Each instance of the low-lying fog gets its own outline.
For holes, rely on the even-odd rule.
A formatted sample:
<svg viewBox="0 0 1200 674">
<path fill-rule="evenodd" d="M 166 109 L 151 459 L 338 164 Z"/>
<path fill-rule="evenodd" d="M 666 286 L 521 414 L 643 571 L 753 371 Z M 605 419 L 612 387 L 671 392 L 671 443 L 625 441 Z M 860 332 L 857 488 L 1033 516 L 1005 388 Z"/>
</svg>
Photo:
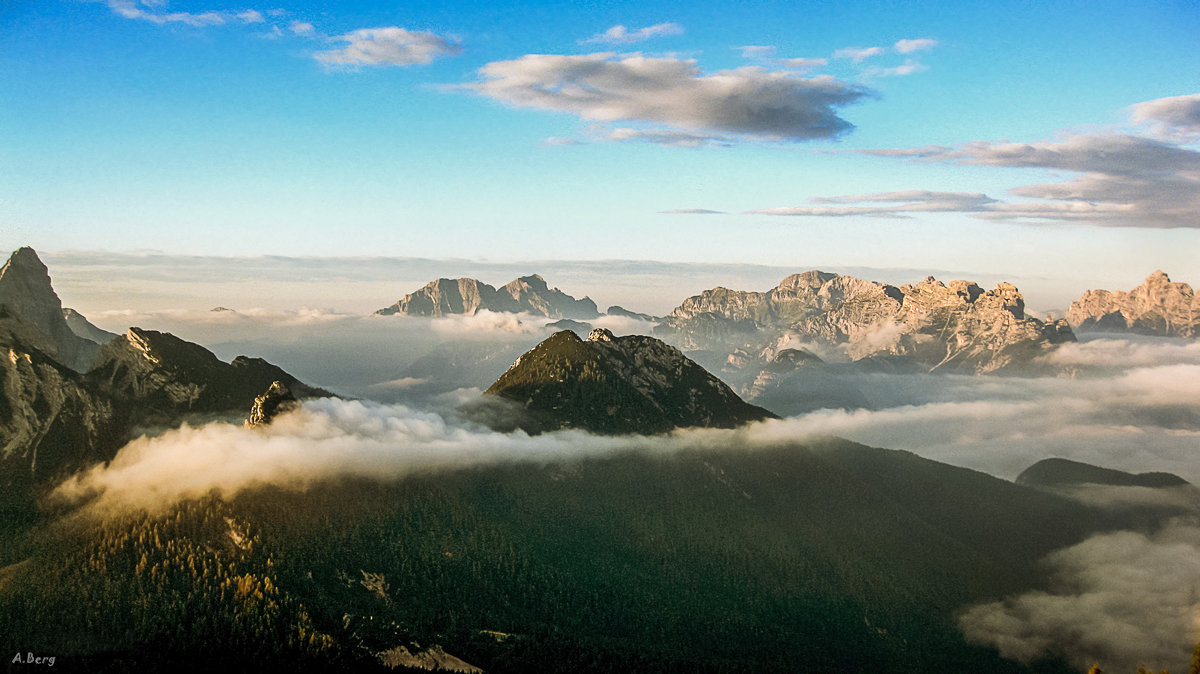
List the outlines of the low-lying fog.
<svg viewBox="0 0 1200 674">
<path fill-rule="evenodd" d="M 100 495 L 96 503 L 150 507 L 217 488 L 228 494 L 264 482 L 300 487 L 314 480 L 337 475 L 397 477 L 426 468 L 514 460 L 546 461 L 630 449 L 659 452 L 706 446 L 756 448 L 828 433 L 874 446 L 909 450 L 919 455 L 1010 479 L 1039 459 L 1057 456 L 1133 472 L 1166 471 L 1200 484 L 1200 342 L 1147 338 L 1093 338 L 1063 346 L 1046 360 L 1065 376 L 1030 377 L 858 374 L 847 379 L 870 399 L 871 410 L 823 410 L 734 431 L 685 431 L 658 438 L 604 438 L 573 431 L 534 437 L 498 434 L 457 417 L 455 407 L 477 397 L 517 356 L 552 332 L 544 318 L 495 314 L 435 319 L 354 316 L 317 312 L 183 312 L 140 314 L 124 312 L 89 316 L 98 325 L 115 330 L 128 325 L 168 331 L 206 345 L 226 361 L 239 354 L 265 357 L 307 382 L 362 400 L 316 400 L 269 428 L 253 430 L 217 423 L 133 441 L 107 468 L 95 470 L 61 487 L 62 496 Z M 1083 669 L 1098 660 L 1110 671 L 1131 671 L 1140 663 L 1185 670 L 1200 624 L 1200 526 L 1182 520 L 1157 533 L 1119 532 L 1101 535 L 1051 556 L 1045 563 L 1055 574 L 1057 592 L 1014 597 L 964 610 L 960 623 L 970 639 L 997 646 L 1005 654 L 1026 660 L 1053 649 Z M 594 322 L 619 334 L 648 333 L 649 324 L 607 317 Z"/>
</svg>

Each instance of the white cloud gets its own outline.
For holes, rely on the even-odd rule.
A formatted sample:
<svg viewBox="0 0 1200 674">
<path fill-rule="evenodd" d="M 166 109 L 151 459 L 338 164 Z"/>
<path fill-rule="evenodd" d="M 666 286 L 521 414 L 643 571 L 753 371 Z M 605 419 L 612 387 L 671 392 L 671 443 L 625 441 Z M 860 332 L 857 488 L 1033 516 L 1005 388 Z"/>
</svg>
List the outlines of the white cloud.
<svg viewBox="0 0 1200 674">
<path fill-rule="evenodd" d="M 777 47 L 766 45 L 748 45 L 735 48 L 740 51 L 742 57 L 748 59 L 773 57 L 777 52 Z"/>
<path fill-rule="evenodd" d="M 855 63 L 860 63 L 870 58 L 884 54 L 887 51 L 881 47 L 847 47 L 836 50 L 833 54 L 833 58 L 848 59 Z"/>
<path fill-rule="evenodd" d="M 966 210 L 979 218 L 1002 220 L 1041 220 L 1127 227 L 1169 228 L 1200 228 L 1200 152 L 1151 138 L 1111 132 L 1069 135 L 1064 140 L 1034 143 L 992 143 L 980 140 L 955 147 L 936 146 L 908 149 L 865 150 L 860 152 L 877 156 L 906 157 L 921 161 L 1018 168 L 1038 168 L 1070 171 L 1082 174 L 1066 182 L 1019 186 L 1008 191 L 1011 196 L 1038 200 L 989 203 L 985 208 Z"/>
<path fill-rule="evenodd" d="M 623 25 L 616 25 L 601 33 L 582 41 L 581 44 L 616 44 L 620 45 L 636 43 L 657 37 L 680 35 L 684 33 L 683 27 L 677 24 L 668 22 L 654 25 L 630 31 Z"/>
<path fill-rule="evenodd" d="M 265 22 L 263 15 L 259 12 L 255 10 L 246 10 L 236 14 L 236 18 L 242 22 L 248 24 Z"/>
<path fill-rule="evenodd" d="M 786 68 L 800 70 L 809 70 L 815 68 L 824 66 L 828 64 L 828 60 L 823 58 L 791 58 L 789 59 L 777 59 L 772 62 Z"/>
<path fill-rule="evenodd" d="M 456 55 L 461 52 L 461 47 L 446 37 L 423 31 L 411 31 L 397 27 L 382 27 L 356 30 L 330 39 L 347 43 L 345 47 L 315 53 L 314 58 L 328 66 L 396 66 L 425 65 L 442 56 Z"/>
<path fill-rule="evenodd" d="M 743 58 L 764 61 L 779 67 L 795 70 L 808 70 L 827 65 L 829 59 L 821 58 L 775 58 L 778 49 L 773 46 L 761 46 L 751 45 L 737 48 Z"/>
<path fill-rule="evenodd" d="M 125 18 L 141 20 L 160 25 L 179 23 L 196 27 L 223 25 L 228 21 L 226 17 L 222 12 L 210 11 L 197 13 L 181 12 L 174 12 L 162 13 L 143 9 L 135 0 L 106 0 L 108 6 L 115 13 Z M 165 4 L 160 2 L 147 2 L 143 1 L 141 5 L 152 8 L 161 6 Z"/>
<path fill-rule="evenodd" d="M 489 63 L 479 70 L 485 81 L 460 87 L 512 105 L 565 112 L 598 122 L 635 121 L 661 125 L 662 131 L 739 136 L 744 139 L 790 141 L 834 137 L 853 127 L 838 115 L 835 109 L 856 102 L 870 94 L 866 89 L 828 77 L 802 78 L 795 74 L 750 67 L 704 74 L 693 60 L 598 53 L 583 55 L 527 55 L 515 60 Z"/>
<path fill-rule="evenodd" d="M 808 206 L 767 208 L 746 212 L 752 214 L 795 216 L 841 217 L 846 216 L 903 217 L 905 213 L 918 212 L 978 212 L 996 202 L 982 193 L 963 193 L 910 190 L 885 193 L 813 198 L 813 202 L 824 204 L 894 204 L 889 205 Z"/>
<path fill-rule="evenodd" d="M 874 67 L 868 69 L 863 73 L 867 77 L 880 77 L 905 76 L 926 71 L 928 67 L 912 59 L 907 59 L 904 64 L 888 68 Z"/>
<path fill-rule="evenodd" d="M 300 21 L 292 21 L 289 25 L 289 29 L 294 35 L 307 36 L 315 34 L 315 28 L 312 23 Z"/>
<path fill-rule="evenodd" d="M 681 209 L 672 209 L 658 212 L 664 214 L 697 214 L 701 215 L 722 214 L 726 213 L 722 211 L 698 208 L 683 208 Z"/>
<path fill-rule="evenodd" d="M 936 40 L 928 38 L 920 38 L 916 39 L 903 39 L 899 40 L 894 44 L 894 48 L 897 53 L 906 54 L 921 51 L 930 50 L 938 44 Z"/>
<path fill-rule="evenodd" d="M 1132 106 L 1132 120 L 1138 124 L 1145 124 L 1158 136 L 1183 142 L 1200 140 L 1200 94 L 1162 98 L 1141 103 Z"/>
<path fill-rule="evenodd" d="M 728 145 L 728 139 L 717 136 L 709 136 L 678 131 L 624 128 L 616 128 L 608 131 L 605 136 L 606 140 L 621 142 L 645 142 L 676 147 L 699 147 L 709 145 Z"/>
<path fill-rule="evenodd" d="M 1193 524 L 1176 523 L 1153 535 L 1125 531 L 1099 535 L 1049 556 L 1045 563 L 1055 572 L 1055 586 L 1050 592 L 1033 592 L 970 608 L 958 620 L 968 640 L 996 646 L 1002 655 L 1027 662 L 1048 654 L 1065 655 L 1080 671 L 1099 661 L 1105 671 L 1133 671 L 1141 664 L 1151 664 L 1150 672 L 1163 668 L 1181 672 L 1187 667 L 1200 621 L 1200 529 Z"/>
</svg>

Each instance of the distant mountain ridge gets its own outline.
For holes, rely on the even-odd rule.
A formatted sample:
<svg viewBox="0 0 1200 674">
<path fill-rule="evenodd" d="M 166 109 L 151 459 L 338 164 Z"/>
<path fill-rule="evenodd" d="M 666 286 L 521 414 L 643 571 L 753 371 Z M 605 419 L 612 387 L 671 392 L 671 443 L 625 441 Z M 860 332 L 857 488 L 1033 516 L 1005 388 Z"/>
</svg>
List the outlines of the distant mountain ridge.
<svg viewBox="0 0 1200 674">
<path fill-rule="evenodd" d="M 1077 486 L 1086 484 L 1112 486 L 1132 486 L 1156 488 L 1185 486 L 1190 483 L 1173 473 L 1155 472 L 1135 474 L 1062 458 L 1050 458 L 1038 462 L 1023 471 L 1016 479 L 1016 483 L 1021 485 L 1050 487 Z"/>
<path fill-rule="evenodd" d="M 1022 366 L 1062 342 L 1075 340 L 1066 321 L 1045 322 L 1025 315 L 1023 297 L 1014 285 L 1004 282 L 988 292 L 969 281 L 951 281 L 948 285 L 930 277 L 919 283 L 895 286 L 815 270 L 786 277 L 776 288 L 763 292 L 736 291 L 718 287 L 687 299 L 667 316 L 657 332 L 674 338 L 683 348 L 727 352 L 742 348 L 761 355 L 763 362 L 794 340 L 817 342 L 842 349 L 851 360 L 899 359 L 918 364 L 925 369 L 975 373 L 999 371 Z"/>
<path fill-rule="evenodd" d="M 569 428 L 578 428 L 604 434 L 656 434 L 683 427 L 714 427 L 727 428 L 776 416 L 769 411 L 743 402 L 728 386 L 674 348 L 652 337 L 634 335 L 618 337 L 606 329 L 595 329 L 585 341 L 569 330 L 556 333 L 521 356 L 486 392 L 521 404 L 526 415 L 517 425 L 532 433 Z"/>
<path fill-rule="evenodd" d="M 1200 298 L 1188 283 L 1174 282 L 1161 270 L 1156 270 L 1139 286 L 1129 291 L 1089 290 L 1071 305 L 1065 318 L 1071 325 L 1082 331 L 1107 331 L 1190 338 L 1200 337 Z"/>
<path fill-rule="evenodd" d="M 596 305 L 590 298 L 576 299 L 556 288 L 550 288 L 542 276 L 536 274 L 515 279 L 499 289 L 473 278 L 438 279 L 411 293 L 392 305 L 376 311 L 377 315 L 403 315 L 436 317 L 461 314 L 473 315 L 482 310 L 517 313 L 525 312 L 550 318 L 593 319 L 600 315 Z"/>
</svg>

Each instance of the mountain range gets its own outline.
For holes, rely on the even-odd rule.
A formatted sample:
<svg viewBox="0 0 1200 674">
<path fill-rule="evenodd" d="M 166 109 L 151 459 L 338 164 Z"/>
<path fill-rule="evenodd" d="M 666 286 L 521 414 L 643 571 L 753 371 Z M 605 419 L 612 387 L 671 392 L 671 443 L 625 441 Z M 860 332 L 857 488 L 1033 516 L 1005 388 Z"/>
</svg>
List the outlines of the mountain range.
<svg viewBox="0 0 1200 674">
<path fill-rule="evenodd" d="M 1200 336 L 1200 299 L 1187 283 L 1174 282 L 1160 270 L 1156 270 L 1139 286 L 1129 291 L 1088 290 L 1080 299 L 1072 303 L 1066 315 L 1066 320 L 1080 331 L 1120 332 L 1189 338 Z"/>
<path fill-rule="evenodd" d="M 612 452 L 571 454 L 571 442 L 600 442 L 580 434 L 522 440 L 566 443 L 561 454 L 414 471 L 400 476 L 314 477 L 296 489 L 259 481 L 235 494 L 215 490 L 149 511 L 97 513 L 37 498 L 76 470 L 110 461 L 127 440 L 189 422 L 247 419 L 246 437 L 289 443 L 271 419 L 312 397 L 329 396 L 264 360 L 242 356 L 225 363 L 206 348 L 163 332 L 134 327 L 114 336 L 63 306 L 35 252 L 21 248 L 0 274 L 0 498 L 0 653 L 55 653 L 66 666 L 93 671 L 206 671 L 264 663 L 305 672 L 446 666 L 490 672 L 855 672 L 968 671 L 989 674 L 1064 674 L 1080 671 L 1056 655 L 1021 663 L 966 641 L 957 621 L 965 608 L 1028 593 L 1044 595 L 1062 584 L 1043 564 L 1048 555 L 1114 530 L 1150 533 L 1196 513 L 1195 497 L 1095 504 L 1071 496 L 1079 488 L 1192 489 L 1178 477 L 1160 473 L 1137 475 L 1059 459 L 1038 462 L 1013 482 L 900 452 L 829 438 L 746 442 L 767 424 L 744 433 L 683 433 L 632 440 L 606 438 Z M 1073 337 L 1069 326 L 1025 316 L 1021 293 L 1006 283 L 988 291 L 966 281 L 891 286 L 815 271 L 792 276 L 761 294 L 715 288 L 689 299 L 659 322 L 656 336 L 558 331 L 490 375 L 513 357 L 509 346 L 488 349 L 449 344 L 409 367 L 412 380 L 435 379 L 456 364 L 494 382 L 465 417 L 532 434 L 575 429 L 603 435 L 662 435 L 681 428 L 734 428 L 776 415 L 748 402 L 691 356 L 711 357 L 723 374 L 740 373 L 745 396 L 777 411 L 866 406 L 863 392 L 841 385 L 844 372 L 874 369 L 984 373 L 1018 371 Z M 467 279 L 435 282 L 395 304 L 395 313 L 428 315 L 498 310 L 595 320 L 595 303 L 571 298 L 534 275 L 497 289 Z M 357 415 L 367 408 L 356 401 L 312 404 Z M 522 436 L 479 435 L 481 443 L 521 442 Z M 405 451 L 381 442 L 373 452 Z"/>
<path fill-rule="evenodd" d="M 525 312 L 550 318 L 592 319 L 600 315 L 594 302 L 586 297 L 577 300 L 556 288 L 550 288 L 540 275 L 536 274 L 515 279 L 499 289 L 475 279 L 466 278 L 450 279 L 438 279 L 407 295 L 393 305 L 376 311 L 377 315 L 404 315 L 437 317 L 455 314 L 473 315 L 482 310 L 497 312 Z"/>
</svg>

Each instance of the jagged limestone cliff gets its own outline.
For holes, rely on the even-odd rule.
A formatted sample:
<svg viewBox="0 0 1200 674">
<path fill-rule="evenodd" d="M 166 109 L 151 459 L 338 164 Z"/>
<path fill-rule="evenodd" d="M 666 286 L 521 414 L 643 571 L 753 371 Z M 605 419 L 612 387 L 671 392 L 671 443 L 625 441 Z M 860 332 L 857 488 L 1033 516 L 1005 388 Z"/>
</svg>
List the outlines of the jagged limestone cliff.
<svg viewBox="0 0 1200 674">
<path fill-rule="evenodd" d="M 820 271 L 811 271 L 786 277 L 777 287 L 765 292 L 747 292 L 716 288 L 687 299 L 668 316 L 659 328 L 684 348 L 731 353 L 740 348 L 768 359 L 788 344 L 797 341 L 834 346 L 852 360 L 891 358 L 914 362 L 925 369 L 981 373 L 1022 366 L 1061 342 L 1075 339 L 1065 322 L 1047 323 L 1025 315 L 1023 298 L 1014 285 L 1002 283 L 989 292 L 966 280 L 945 284 L 931 277 L 921 282 L 898 287 Z"/>
<path fill-rule="evenodd" d="M 394 304 L 374 312 L 379 315 L 443 316 L 457 314 L 472 315 L 482 310 L 497 312 L 528 313 L 553 318 L 593 319 L 600 315 L 595 304 L 590 298 L 576 299 L 556 288 L 550 288 L 541 276 L 536 274 L 515 279 L 499 289 L 472 278 L 438 279 L 409 294 Z"/>
<path fill-rule="evenodd" d="M 1190 338 L 1200 336 L 1200 299 L 1187 283 L 1174 282 L 1160 270 L 1155 270 L 1143 284 L 1129 291 L 1088 290 L 1080 299 L 1072 303 L 1067 313 L 1066 320 L 1081 331 L 1110 331 Z"/>
</svg>

